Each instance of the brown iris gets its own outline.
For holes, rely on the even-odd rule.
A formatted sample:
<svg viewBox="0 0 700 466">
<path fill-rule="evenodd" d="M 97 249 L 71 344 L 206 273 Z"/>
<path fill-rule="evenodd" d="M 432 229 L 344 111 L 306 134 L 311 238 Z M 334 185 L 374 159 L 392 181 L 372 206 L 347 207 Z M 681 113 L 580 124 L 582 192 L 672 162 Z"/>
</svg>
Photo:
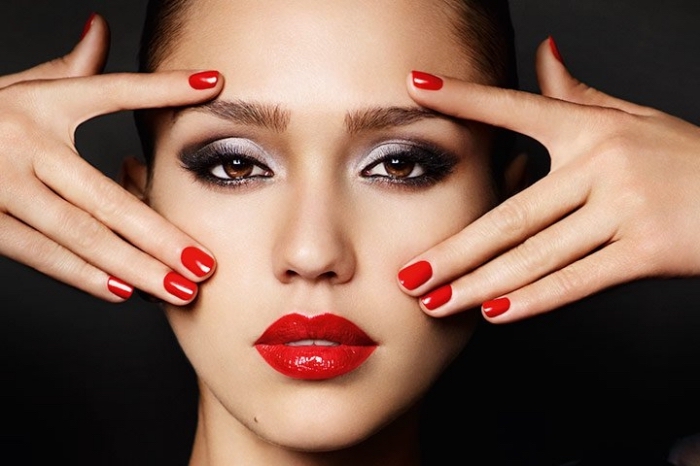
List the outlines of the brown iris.
<svg viewBox="0 0 700 466">
<path fill-rule="evenodd" d="M 406 178 L 414 171 L 416 164 L 415 162 L 403 160 L 399 158 L 393 158 L 383 162 L 386 172 L 390 177 L 395 178 Z"/>
<path fill-rule="evenodd" d="M 226 162 L 222 164 L 222 167 L 227 176 L 233 179 L 245 178 L 251 175 L 254 170 L 255 165 L 249 161 L 241 159 L 234 159 Z"/>
</svg>

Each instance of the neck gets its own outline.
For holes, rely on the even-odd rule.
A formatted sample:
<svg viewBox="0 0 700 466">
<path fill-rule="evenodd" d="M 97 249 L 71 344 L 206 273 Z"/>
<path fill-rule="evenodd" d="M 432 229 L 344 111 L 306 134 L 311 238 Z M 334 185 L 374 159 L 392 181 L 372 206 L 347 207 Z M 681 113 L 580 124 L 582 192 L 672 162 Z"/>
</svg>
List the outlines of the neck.
<svg viewBox="0 0 700 466">
<path fill-rule="evenodd" d="M 359 443 L 341 450 L 325 452 L 311 452 L 294 450 L 270 443 L 260 438 L 240 423 L 212 396 L 200 396 L 196 434 L 189 466 L 219 466 L 234 464 L 258 465 L 281 464 L 292 466 L 343 466 L 348 465 L 419 466 L 420 460 L 417 407 L 404 414 L 379 432 Z"/>
</svg>

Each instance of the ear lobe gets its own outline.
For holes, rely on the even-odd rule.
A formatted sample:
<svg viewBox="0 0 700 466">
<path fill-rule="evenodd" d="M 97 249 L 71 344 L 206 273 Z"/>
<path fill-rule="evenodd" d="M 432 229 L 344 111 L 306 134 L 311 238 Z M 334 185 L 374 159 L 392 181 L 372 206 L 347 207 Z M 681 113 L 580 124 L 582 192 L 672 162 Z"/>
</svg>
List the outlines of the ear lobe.
<svg viewBox="0 0 700 466">
<path fill-rule="evenodd" d="M 146 165 L 132 156 L 128 156 L 123 161 L 120 173 L 117 180 L 121 186 L 141 200 L 146 202 L 147 196 L 146 196 L 148 180 L 148 170 Z"/>
<path fill-rule="evenodd" d="M 511 159 L 505 169 L 504 176 L 505 197 L 510 197 L 524 189 L 530 184 L 528 173 L 528 162 L 529 158 L 527 153 L 521 152 Z"/>
</svg>

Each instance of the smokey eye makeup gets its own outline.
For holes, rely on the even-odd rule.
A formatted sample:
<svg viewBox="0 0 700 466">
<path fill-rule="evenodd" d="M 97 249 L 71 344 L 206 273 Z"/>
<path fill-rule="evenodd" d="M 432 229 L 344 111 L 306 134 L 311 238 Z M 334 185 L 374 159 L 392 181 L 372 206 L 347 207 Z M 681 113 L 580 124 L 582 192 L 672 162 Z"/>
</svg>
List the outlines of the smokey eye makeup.
<svg viewBox="0 0 700 466">
<path fill-rule="evenodd" d="M 460 159 L 457 155 L 445 151 L 430 143 L 404 140 L 397 141 L 385 141 L 372 147 L 359 161 L 359 176 L 371 183 L 381 184 L 389 188 L 425 189 L 439 183 L 453 172 Z M 269 158 L 264 149 L 249 139 L 241 138 L 228 138 L 186 148 L 180 153 L 179 157 L 182 167 L 193 174 L 196 180 L 209 185 L 233 188 L 264 181 L 275 176 L 274 172 L 263 160 Z"/>
<path fill-rule="evenodd" d="M 431 144 L 402 141 L 386 142 L 374 148 L 369 155 L 370 162 L 361 170 L 361 175 L 372 182 L 384 183 L 398 187 L 414 188 L 429 187 L 443 180 L 453 172 L 459 161 L 459 157 L 443 150 Z"/>
<path fill-rule="evenodd" d="M 200 148 L 187 148 L 180 153 L 179 157 L 183 168 L 193 173 L 196 179 L 207 184 L 225 187 L 233 187 L 243 185 L 273 177 L 275 173 L 262 160 L 265 151 L 249 139 L 239 138 L 226 138 L 209 143 Z"/>
</svg>

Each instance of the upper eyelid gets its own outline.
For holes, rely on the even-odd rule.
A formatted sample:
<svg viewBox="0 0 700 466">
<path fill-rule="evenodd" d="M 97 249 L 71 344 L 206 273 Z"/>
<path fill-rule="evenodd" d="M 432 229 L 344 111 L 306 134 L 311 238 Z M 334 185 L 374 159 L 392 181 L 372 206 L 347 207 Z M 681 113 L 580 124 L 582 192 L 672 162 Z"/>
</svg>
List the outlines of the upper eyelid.
<svg viewBox="0 0 700 466">
<path fill-rule="evenodd" d="M 199 163 L 203 154 L 211 150 L 216 151 L 215 147 L 219 147 L 227 149 L 231 148 L 236 149 L 245 148 L 246 150 L 237 150 L 236 152 L 243 156 L 253 159 L 262 164 L 268 165 L 267 160 L 265 163 L 257 156 L 246 149 L 254 148 L 255 152 L 263 153 L 267 155 L 267 151 L 254 141 L 247 138 L 242 138 L 231 137 L 227 138 L 221 138 L 203 143 L 193 144 L 184 148 L 179 154 L 180 161 L 186 165 L 195 165 Z M 246 141 L 242 144 L 237 144 L 232 141 Z"/>
<path fill-rule="evenodd" d="M 403 140 L 389 140 L 373 146 L 367 155 L 372 156 L 368 162 L 365 156 L 361 161 L 361 165 L 363 165 L 363 169 L 382 160 L 392 153 L 381 153 L 373 155 L 377 150 L 387 146 L 394 146 L 403 147 L 404 150 L 397 150 L 396 154 L 404 153 L 407 148 L 412 150 L 434 155 L 436 157 L 448 157 L 452 163 L 456 163 L 457 157 L 433 143 L 425 141 Z"/>
</svg>

